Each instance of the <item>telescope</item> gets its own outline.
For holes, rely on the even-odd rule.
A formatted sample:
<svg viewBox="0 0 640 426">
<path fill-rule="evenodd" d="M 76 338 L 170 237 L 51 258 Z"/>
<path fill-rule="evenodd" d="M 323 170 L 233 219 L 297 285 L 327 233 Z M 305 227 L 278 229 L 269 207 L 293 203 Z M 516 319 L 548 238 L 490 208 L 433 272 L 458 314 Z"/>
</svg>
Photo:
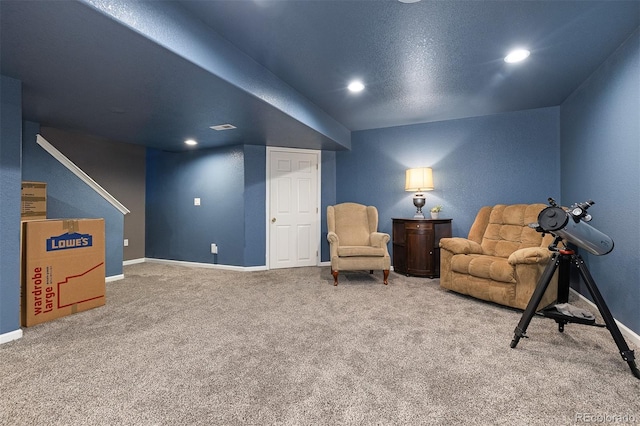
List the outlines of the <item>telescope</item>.
<svg viewBox="0 0 640 426">
<path fill-rule="evenodd" d="M 565 240 L 595 255 L 604 255 L 612 251 L 614 244 L 611 238 L 587 224 L 592 218 L 586 211 L 595 203 L 591 200 L 573 205 L 567 209 L 559 207 L 552 198 L 548 198 L 550 206 L 542 210 L 538 216 L 538 223 L 528 225 L 539 232 L 552 234 L 555 238 L 549 249 L 553 253 L 540 278 L 517 327 L 515 328 L 511 348 L 515 348 L 522 337 L 527 337 L 526 331 L 534 314 L 553 319 L 558 323 L 559 332 L 563 332 L 565 324 L 574 323 L 607 328 L 617 345 L 623 360 L 627 362 L 634 376 L 640 380 L 640 371 L 636 365 L 634 351 L 629 348 L 584 261 L 580 255 L 565 245 L 565 249 L 558 249 L 557 245 L 561 240 Z M 572 270 L 579 273 L 595 304 L 599 310 L 605 324 L 597 324 L 594 316 L 568 304 Z M 553 278 L 557 270 L 557 305 L 537 310 Z"/>
<path fill-rule="evenodd" d="M 559 207 L 552 198 L 548 198 L 550 206 L 544 209 L 538 214 L 538 223 L 530 225 L 536 228 L 537 232 L 549 233 L 555 236 L 586 250 L 590 253 L 596 255 L 604 255 L 610 253 L 614 247 L 614 242 L 610 237 L 596 229 L 587 223 L 591 220 L 591 215 L 587 214 L 587 209 L 595 203 L 591 200 L 581 203 L 577 203 L 566 209 Z"/>
</svg>

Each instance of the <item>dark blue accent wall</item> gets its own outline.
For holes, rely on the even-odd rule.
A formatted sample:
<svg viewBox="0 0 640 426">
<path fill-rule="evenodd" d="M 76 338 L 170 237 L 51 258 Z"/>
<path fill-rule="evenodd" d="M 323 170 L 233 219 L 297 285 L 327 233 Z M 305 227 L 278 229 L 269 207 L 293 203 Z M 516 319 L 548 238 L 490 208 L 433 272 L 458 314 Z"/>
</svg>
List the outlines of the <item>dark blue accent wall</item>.
<svg viewBox="0 0 640 426">
<path fill-rule="evenodd" d="M 440 204 L 444 207 L 440 217 L 452 218 L 453 235 L 466 237 L 478 210 L 485 205 L 520 203 L 545 203 L 548 197 L 560 197 L 560 172 L 559 107 L 553 107 L 526 111 L 415 125 L 354 132 L 352 136 L 352 151 L 337 153 L 336 190 L 337 202 L 351 201 L 378 207 L 381 231 L 391 233 L 391 219 L 412 217 L 416 211 L 412 201 L 413 194 L 404 191 L 405 169 L 423 166 L 433 167 L 435 190 L 426 193 L 426 216 L 430 207 Z"/>
<path fill-rule="evenodd" d="M 182 152 L 168 152 L 151 149 L 147 150 L 146 207 L 146 257 L 164 259 L 239 266 L 245 266 L 245 157 L 242 145 L 222 148 Z M 264 230 L 264 191 L 252 208 L 261 210 L 260 221 Z M 210 243 L 218 244 L 218 255 L 211 254 Z M 259 264 L 264 265 L 264 242 L 261 247 L 262 259 Z M 194 206 L 194 198 L 201 198 L 201 206 Z M 250 148 L 251 156 L 260 156 L 256 149 Z M 251 188 L 251 194 L 257 194 L 258 188 Z M 250 172 L 252 181 L 255 186 L 255 176 Z M 250 158 L 248 162 L 254 165 L 254 159 Z M 257 261 L 258 255 L 252 257 L 252 261 Z"/>
<path fill-rule="evenodd" d="M 0 335 L 18 330 L 20 326 L 19 310 L 20 302 L 20 264 L 19 245 L 20 241 L 21 155 L 21 137 L 22 117 L 21 106 L 22 102 L 20 81 L 0 75 L 0 219 Z"/>
<path fill-rule="evenodd" d="M 23 147 L 22 180 L 47 182 L 47 218 L 55 219 L 68 218 L 105 218 L 105 261 L 107 277 L 121 275 L 123 271 L 123 245 L 124 215 L 110 203 L 85 183 L 36 143 L 36 136 L 39 131 L 39 124 L 30 122 L 24 122 L 23 131 Z"/>
<path fill-rule="evenodd" d="M 245 178 L 244 197 L 244 204 L 245 218 L 244 225 L 245 229 L 244 266 L 262 266 L 266 264 L 266 225 L 265 218 L 267 214 L 265 204 L 266 184 L 265 180 L 266 172 L 266 146 L 244 145 L 244 174 Z"/>
<path fill-rule="evenodd" d="M 330 261 L 330 252 L 327 237 L 328 229 L 327 224 L 326 211 L 328 206 L 336 204 L 336 152 L 332 151 L 323 151 L 321 154 L 321 232 L 320 236 L 321 254 L 321 261 Z"/>
<path fill-rule="evenodd" d="M 562 202 L 566 205 L 591 199 L 597 203 L 589 210 L 593 218 L 591 225 L 610 236 L 616 245 L 610 254 L 603 256 L 584 255 L 587 264 L 614 317 L 636 332 L 640 334 L 640 316 L 638 308 L 640 301 L 640 35 L 637 30 L 561 107 L 562 169 Z M 583 295 L 589 295 L 585 287 L 579 289 Z"/>
</svg>

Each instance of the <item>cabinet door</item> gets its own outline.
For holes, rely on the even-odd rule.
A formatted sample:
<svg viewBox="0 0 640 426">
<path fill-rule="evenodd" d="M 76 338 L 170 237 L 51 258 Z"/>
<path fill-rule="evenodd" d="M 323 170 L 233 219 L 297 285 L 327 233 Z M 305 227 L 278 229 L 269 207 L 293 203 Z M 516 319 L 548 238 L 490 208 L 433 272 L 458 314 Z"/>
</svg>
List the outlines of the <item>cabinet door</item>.
<svg viewBox="0 0 640 426">
<path fill-rule="evenodd" d="M 398 273 L 407 273 L 406 256 L 406 244 L 405 225 L 404 221 L 393 219 L 392 238 L 392 255 L 394 271 Z"/>
<path fill-rule="evenodd" d="M 434 274 L 433 251 L 433 244 L 434 237 L 432 224 L 423 222 L 407 223 L 406 235 L 407 255 L 407 273 L 422 276 Z"/>
</svg>

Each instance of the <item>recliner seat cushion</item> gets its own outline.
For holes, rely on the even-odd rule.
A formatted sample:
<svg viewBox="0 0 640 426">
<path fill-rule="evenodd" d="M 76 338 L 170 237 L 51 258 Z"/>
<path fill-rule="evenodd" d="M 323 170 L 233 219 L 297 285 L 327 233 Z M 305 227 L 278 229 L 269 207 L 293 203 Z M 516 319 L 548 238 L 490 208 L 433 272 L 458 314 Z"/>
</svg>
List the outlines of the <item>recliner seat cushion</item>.
<svg viewBox="0 0 640 426">
<path fill-rule="evenodd" d="M 480 278 L 490 279 L 496 281 L 507 283 L 516 283 L 514 266 L 510 265 L 507 259 L 502 257 L 473 254 L 467 255 L 463 254 L 453 255 L 451 262 L 451 270 L 454 272 L 465 274 Z"/>
</svg>

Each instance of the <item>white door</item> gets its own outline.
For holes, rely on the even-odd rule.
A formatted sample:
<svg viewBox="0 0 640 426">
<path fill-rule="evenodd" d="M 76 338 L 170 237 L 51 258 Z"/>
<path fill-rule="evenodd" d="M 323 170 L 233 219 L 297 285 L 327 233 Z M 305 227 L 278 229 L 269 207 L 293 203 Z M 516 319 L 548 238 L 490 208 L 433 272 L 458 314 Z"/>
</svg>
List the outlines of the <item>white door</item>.
<svg viewBox="0 0 640 426">
<path fill-rule="evenodd" d="M 318 169 L 319 152 L 269 148 L 268 153 L 268 177 L 269 203 L 268 229 L 269 269 L 308 266 L 318 265 L 319 236 L 319 210 Z"/>
</svg>

